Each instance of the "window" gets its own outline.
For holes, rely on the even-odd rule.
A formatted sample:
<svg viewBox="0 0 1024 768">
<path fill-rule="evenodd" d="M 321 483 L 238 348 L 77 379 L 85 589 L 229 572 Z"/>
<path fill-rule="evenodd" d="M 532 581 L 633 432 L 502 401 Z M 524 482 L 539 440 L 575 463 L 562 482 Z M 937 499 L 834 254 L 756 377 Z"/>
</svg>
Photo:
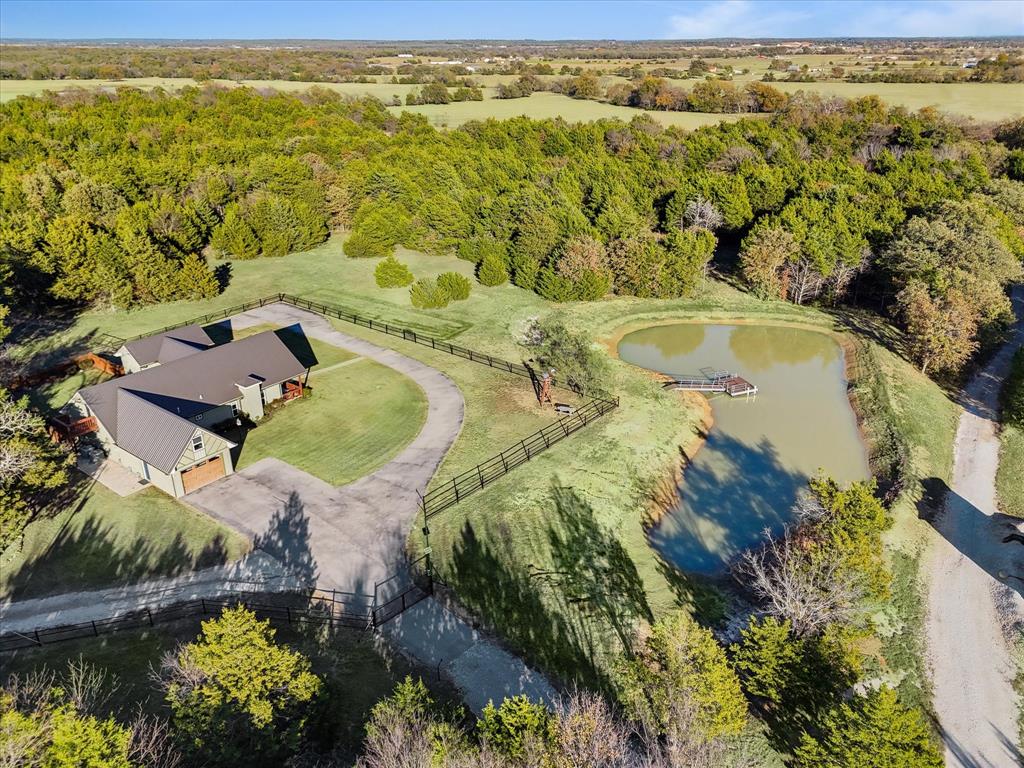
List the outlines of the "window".
<svg viewBox="0 0 1024 768">
<path fill-rule="evenodd" d="M 239 407 L 237 403 L 231 403 L 230 406 L 231 410 L 231 414 L 233 418 L 237 418 L 239 414 Z"/>
<path fill-rule="evenodd" d="M 202 434 L 196 433 L 192 439 L 192 446 L 195 457 L 198 458 L 205 455 L 205 449 Z"/>
</svg>

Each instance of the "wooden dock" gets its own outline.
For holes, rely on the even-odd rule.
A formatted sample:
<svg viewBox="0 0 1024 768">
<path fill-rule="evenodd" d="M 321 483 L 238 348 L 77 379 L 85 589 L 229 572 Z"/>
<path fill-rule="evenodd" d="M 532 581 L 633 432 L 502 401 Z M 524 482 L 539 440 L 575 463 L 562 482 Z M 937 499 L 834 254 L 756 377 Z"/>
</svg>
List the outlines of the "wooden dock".
<svg viewBox="0 0 1024 768">
<path fill-rule="evenodd" d="M 711 392 L 721 392 L 733 397 L 752 395 L 756 395 L 758 391 L 757 386 L 736 374 L 726 371 L 707 369 L 703 369 L 700 376 L 674 376 L 672 381 L 666 385 L 668 388 L 694 391 Z"/>
</svg>

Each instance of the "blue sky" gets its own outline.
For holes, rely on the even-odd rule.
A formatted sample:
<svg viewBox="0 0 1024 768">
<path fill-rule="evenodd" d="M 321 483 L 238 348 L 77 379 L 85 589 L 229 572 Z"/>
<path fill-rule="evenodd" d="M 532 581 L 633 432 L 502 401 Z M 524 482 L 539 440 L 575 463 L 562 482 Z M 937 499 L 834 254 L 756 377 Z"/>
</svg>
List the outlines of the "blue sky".
<svg viewBox="0 0 1024 768">
<path fill-rule="evenodd" d="M 945 36 L 1024 35 L 1024 0 L 721 0 L 605 2 L 494 0 L 489 2 L 382 0 L 371 2 L 207 0 L 1 0 L 0 5 L 0 38 L 189 38 L 274 39 L 291 38 L 400 40 L 489 38 L 518 39 L 683 39 L 724 37 Z"/>
</svg>

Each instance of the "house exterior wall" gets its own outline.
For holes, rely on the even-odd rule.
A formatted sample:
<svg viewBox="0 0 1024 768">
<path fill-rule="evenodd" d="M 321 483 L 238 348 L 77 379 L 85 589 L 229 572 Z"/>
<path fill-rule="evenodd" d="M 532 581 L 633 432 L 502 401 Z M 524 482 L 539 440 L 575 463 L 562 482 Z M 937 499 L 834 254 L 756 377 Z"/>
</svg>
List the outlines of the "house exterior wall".
<svg viewBox="0 0 1024 768">
<path fill-rule="evenodd" d="M 260 394 L 260 383 L 255 383 L 248 386 L 239 386 L 239 390 L 241 394 L 240 403 L 241 410 L 249 416 L 253 421 L 257 421 L 263 417 L 264 413 L 263 403 Z"/>
<path fill-rule="evenodd" d="M 203 455 L 197 456 L 194 451 L 190 440 L 175 466 L 177 470 L 187 469 L 198 462 L 226 452 L 230 454 L 230 445 L 226 439 L 203 430 L 204 450 Z M 230 466 L 230 456 L 225 465 Z"/>
<path fill-rule="evenodd" d="M 264 394 L 264 399 L 267 404 L 282 397 L 283 393 L 283 388 L 282 384 L 275 384 L 267 387 L 263 390 Z"/>
</svg>

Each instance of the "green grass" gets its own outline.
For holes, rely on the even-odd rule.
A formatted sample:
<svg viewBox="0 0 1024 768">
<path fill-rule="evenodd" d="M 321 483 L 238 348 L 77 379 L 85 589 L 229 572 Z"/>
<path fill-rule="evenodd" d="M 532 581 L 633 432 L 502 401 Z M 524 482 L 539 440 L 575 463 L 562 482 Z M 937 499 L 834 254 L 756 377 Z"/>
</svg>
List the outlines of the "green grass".
<svg viewBox="0 0 1024 768">
<path fill-rule="evenodd" d="M 56 516 L 31 523 L 25 531 L 23 547 L 16 543 L 0 556 L 0 596 L 25 599 L 63 592 L 118 586 L 157 577 L 177 575 L 198 568 L 236 560 L 248 550 L 248 540 L 208 518 L 182 505 L 156 489 L 148 488 L 123 499 L 101 485 L 90 483 Z"/>
<path fill-rule="evenodd" d="M 107 380 L 111 377 L 97 368 L 78 368 L 74 373 L 65 378 L 47 382 L 39 386 L 30 388 L 21 393 L 27 395 L 32 406 L 44 412 L 55 411 L 64 406 L 78 390 Z"/>
<path fill-rule="evenodd" d="M 1006 514 L 1024 518 L 1024 456 L 1024 429 L 1014 425 L 1005 424 L 1002 428 L 1000 438 L 1001 442 L 997 478 L 997 497 L 1000 511 Z"/>
<path fill-rule="evenodd" d="M 245 437 L 237 467 L 241 469 L 265 457 L 273 456 L 310 473 L 333 485 L 349 483 L 373 471 L 395 456 L 417 435 L 425 420 L 427 407 L 425 395 L 412 380 L 387 367 L 365 358 L 340 367 L 311 375 L 309 396 L 283 404 L 273 411 L 272 417 L 253 428 Z"/>
<path fill-rule="evenodd" d="M 393 113 L 410 112 L 425 115 L 434 127 L 456 128 L 472 120 L 501 119 L 525 116 L 535 119 L 561 118 L 572 123 L 616 118 L 626 121 L 644 113 L 663 125 L 692 129 L 725 121 L 734 121 L 751 115 L 685 112 L 651 111 L 588 100 L 578 100 L 557 93 L 539 92 L 521 99 L 502 99 L 488 98 L 483 101 L 454 102 L 449 104 L 389 107 Z"/>
<path fill-rule="evenodd" d="M 1000 436 L 1001 444 L 996 482 L 998 504 L 1002 513 L 1024 518 L 1024 464 L 1024 347 L 1015 353 L 1001 393 L 1001 414 L 1002 426 Z"/>
</svg>

